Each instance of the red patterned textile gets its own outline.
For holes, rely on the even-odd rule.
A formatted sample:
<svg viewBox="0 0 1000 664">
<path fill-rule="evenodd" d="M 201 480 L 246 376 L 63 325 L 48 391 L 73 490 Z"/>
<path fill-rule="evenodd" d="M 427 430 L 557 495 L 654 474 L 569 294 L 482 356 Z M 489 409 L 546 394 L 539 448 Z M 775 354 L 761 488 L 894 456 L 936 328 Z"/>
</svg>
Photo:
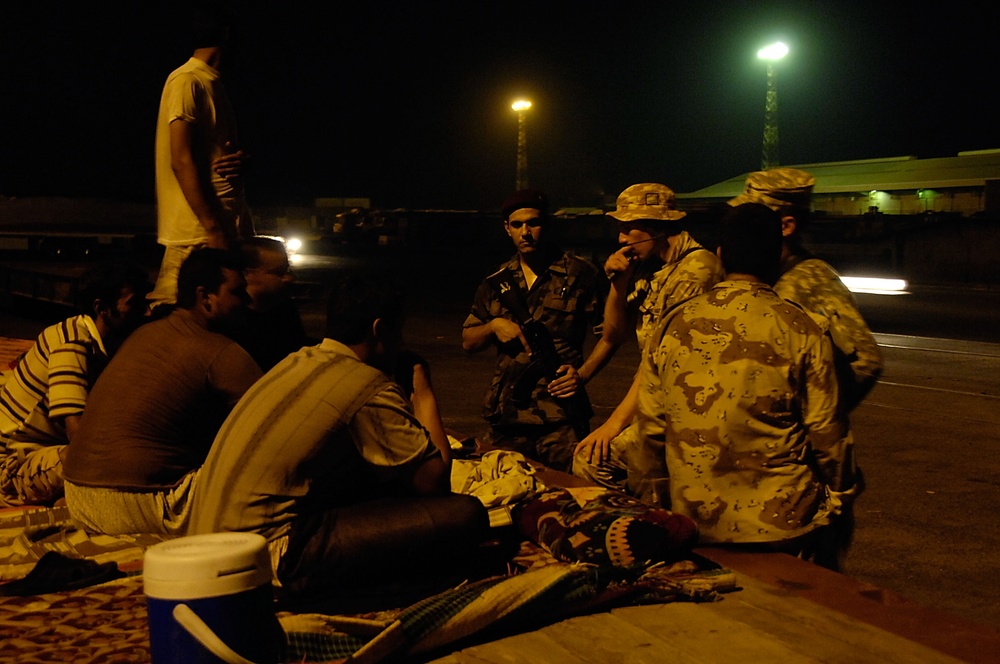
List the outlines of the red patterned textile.
<svg viewBox="0 0 1000 664">
<path fill-rule="evenodd" d="M 516 506 L 513 516 L 514 522 L 523 535 L 543 547 L 559 560 L 566 562 L 581 562 L 610 567 L 629 568 L 650 563 L 675 561 L 689 553 L 697 538 L 697 528 L 691 519 L 660 508 L 655 508 L 617 491 L 596 487 L 554 488 Z"/>
</svg>

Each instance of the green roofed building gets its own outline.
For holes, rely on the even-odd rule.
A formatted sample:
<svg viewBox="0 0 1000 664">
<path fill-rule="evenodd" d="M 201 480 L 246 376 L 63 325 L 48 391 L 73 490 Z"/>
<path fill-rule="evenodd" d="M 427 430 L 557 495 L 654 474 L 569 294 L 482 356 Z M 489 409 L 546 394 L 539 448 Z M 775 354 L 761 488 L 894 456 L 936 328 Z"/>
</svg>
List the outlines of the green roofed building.
<svg viewBox="0 0 1000 664">
<path fill-rule="evenodd" d="M 913 156 L 793 165 L 812 174 L 816 180 L 812 200 L 813 211 L 818 216 L 855 216 L 868 213 L 911 215 L 933 212 L 970 216 L 980 213 L 1000 213 L 1000 149 L 963 152 L 954 157 L 919 159 Z M 690 193 L 678 194 L 678 207 L 687 210 L 707 208 L 723 203 L 741 193 L 748 173 L 744 174 Z"/>
</svg>

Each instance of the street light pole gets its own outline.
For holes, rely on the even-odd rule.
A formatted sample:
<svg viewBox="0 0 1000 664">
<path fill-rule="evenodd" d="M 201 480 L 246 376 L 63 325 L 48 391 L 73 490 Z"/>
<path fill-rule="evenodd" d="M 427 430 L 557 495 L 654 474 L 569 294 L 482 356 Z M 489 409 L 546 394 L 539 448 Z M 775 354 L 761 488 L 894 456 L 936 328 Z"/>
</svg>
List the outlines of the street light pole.
<svg viewBox="0 0 1000 664">
<path fill-rule="evenodd" d="M 511 107 L 518 115 L 517 155 L 516 172 L 516 191 L 528 188 L 527 162 L 526 111 L 532 107 L 531 101 L 521 99 L 514 102 Z"/>
<path fill-rule="evenodd" d="M 758 50 L 758 57 L 767 61 L 767 88 L 765 108 L 765 121 L 761 168 L 765 170 L 779 166 L 778 149 L 778 131 L 777 118 L 778 110 L 777 87 L 775 63 L 788 53 L 788 47 L 783 43 L 777 42 Z"/>
</svg>

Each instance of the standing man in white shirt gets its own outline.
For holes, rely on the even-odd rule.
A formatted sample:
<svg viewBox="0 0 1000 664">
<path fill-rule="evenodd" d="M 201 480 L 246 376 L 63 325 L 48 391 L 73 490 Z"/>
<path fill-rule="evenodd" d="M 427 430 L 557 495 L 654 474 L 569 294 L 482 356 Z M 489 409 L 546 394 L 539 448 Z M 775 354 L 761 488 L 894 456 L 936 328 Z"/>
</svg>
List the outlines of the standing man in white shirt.
<svg viewBox="0 0 1000 664">
<path fill-rule="evenodd" d="M 239 148 L 234 114 L 220 74 L 229 37 L 229 18 L 220 11 L 203 10 L 196 14 L 194 22 L 194 49 L 191 58 L 168 76 L 162 92 L 156 130 L 155 153 L 156 188 L 158 223 L 158 242 L 164 246 L 164 255 L 154 289 L 148 296 L 151 309 L 170 304 L 158 313 L 166 312 L 176 303 L 177 274 L 182 263 L 195 247 L 234 248 L 237 238 L 253 236 L 254 232 L 243 189 L 243 168 L 246 155 Z"/>
</svg>

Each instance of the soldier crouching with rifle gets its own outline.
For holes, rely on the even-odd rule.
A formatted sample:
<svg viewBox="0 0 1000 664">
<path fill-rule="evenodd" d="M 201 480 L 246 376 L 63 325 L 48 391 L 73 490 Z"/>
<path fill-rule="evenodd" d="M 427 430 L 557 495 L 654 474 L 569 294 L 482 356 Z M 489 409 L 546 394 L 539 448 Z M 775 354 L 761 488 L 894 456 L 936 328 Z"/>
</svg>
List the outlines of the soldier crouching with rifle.
<svg viewBox="0 0 1000 664">
<path fill-rule="evenodd" d="M 611 359 L 616 347 L 599 338 L 586 360 L 582 352 L 588 332 L 599 327 L 603 312 L 602 275 L 592 263 L 560 249 L 545 239 L 548 216 L 548 198 L 539 190 L 519 190 L 509 197 L 501 207 L 505 229 L 518 253 L 480 284 L 470 313 L 463 325 L 462 346 L 467 352 L 478 352 L 494 344 L 497 349 L 497 367 L 484 403 L 484 416 L 490 427 L 485 443 L 490 447 L 517 451 L 554 469 L 569 472 L 576 443 L 588 434 L 593 411 L 583 386 Z"/>
</svg>

